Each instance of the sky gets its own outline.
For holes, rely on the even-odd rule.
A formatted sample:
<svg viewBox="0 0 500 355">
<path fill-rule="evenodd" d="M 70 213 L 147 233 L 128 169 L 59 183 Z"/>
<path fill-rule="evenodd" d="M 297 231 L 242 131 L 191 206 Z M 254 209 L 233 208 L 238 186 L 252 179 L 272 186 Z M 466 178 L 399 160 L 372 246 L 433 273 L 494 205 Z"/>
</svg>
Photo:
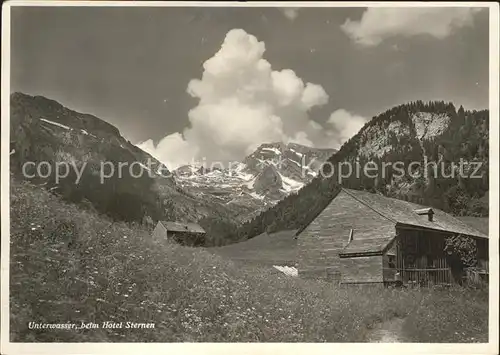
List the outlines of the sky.
<svg viewBox="0 0 500 355">
<path fill-rule="evenodd" d="M 90 113 L 115 125 L 123 136 L 173 168 L 202 159 L 209 161 L 241 160 L 263 142 L 293 142 L 321 148 L 338 148 L 371 118 L 396 105 L 415 100 L 445 100 L 469 109 L 488 108 L 489 48 L 488 10 L 475 8 L 299 8 L 143 7 L 13 7 L 11 15 L 11 91 L 45 96 L 79 112 Z"/>
</svg>

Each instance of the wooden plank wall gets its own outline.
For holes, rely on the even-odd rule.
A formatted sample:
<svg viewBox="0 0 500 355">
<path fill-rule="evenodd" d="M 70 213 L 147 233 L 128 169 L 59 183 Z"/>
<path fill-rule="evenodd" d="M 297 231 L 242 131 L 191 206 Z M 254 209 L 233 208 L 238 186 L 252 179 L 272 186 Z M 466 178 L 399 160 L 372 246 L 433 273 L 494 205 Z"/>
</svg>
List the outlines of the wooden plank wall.
<svg viewBox="0 0 500 355">
<path fill-rule="evenodd" d="M 204 234 L 196 233 L 185 232 L 167 231 L 168 239 L 173 242 L 175 242 L 181 245 L 188 246 L 199 246 L 203 245 L 204 239 Z"/>
<path fill-rule="evenodd" d="M 366 256 L 342 258 L 340 259 L 341 271 L 341 283 L 383 283 L 382 262 L 382 255 L 377 255 L 375 256 Z"/>
<path fill-rule="evenodd" d="M 364 239 L 389 236 L 395 234 L 395 226 L 393 222 L 388 220 L 347 194 L 342 190 L 313 222 L 299 235 L 297 243 L 298 251 L 298 268 L 300 277 L 326 278 L 340 282 L 340 259 L 338 255 L 339 251 L 347 245 L 351 228 L 353 229 L 353 239 Z"/>
<path fill-rule="evenodd" d="M 451 270 L 444 252 L 444 235 L 438 232 L 417 230 L 399 229 L 396 243 L 397 253 L 397 268 L 401 275 L 403 283 L 416 283 L 425 285 L 440 284 L 449 284 L 453 283 L 453 278 L 451 274 Z"/>
</svg>

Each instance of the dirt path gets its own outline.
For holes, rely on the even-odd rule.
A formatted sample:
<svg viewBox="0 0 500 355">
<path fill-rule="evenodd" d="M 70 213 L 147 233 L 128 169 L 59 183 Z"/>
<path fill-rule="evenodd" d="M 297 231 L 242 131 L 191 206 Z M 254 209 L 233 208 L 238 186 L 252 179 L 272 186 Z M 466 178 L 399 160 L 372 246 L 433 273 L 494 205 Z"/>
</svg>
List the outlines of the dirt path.
<svg viewBox="0 0 500 355">
<path fill-rule="evenodd" d="M 377 324 L 369 333 L 367 337 L 367 342 L 378 343 L 396 343 L 405 341 L 403 336 L 402 327 L 405 319 L 399 318 L 393 318 L 393 319 Z"/>
</svg>

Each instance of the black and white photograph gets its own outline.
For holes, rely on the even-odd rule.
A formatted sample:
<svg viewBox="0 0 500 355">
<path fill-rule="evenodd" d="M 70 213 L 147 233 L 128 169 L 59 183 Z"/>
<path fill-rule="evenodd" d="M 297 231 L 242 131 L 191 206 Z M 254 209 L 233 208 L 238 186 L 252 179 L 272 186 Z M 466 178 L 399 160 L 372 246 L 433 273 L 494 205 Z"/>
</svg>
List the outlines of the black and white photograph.
<svg viewBox="0 0 500 355">
<path fill-rule="evenodd" d="M 155 353 L 236 354 L 329 354 L 335 352 L 493 354 L 498 352 L 498 136 L 499 8 L 497 3 L 267 2 L 7 1 L 2 8 L 2 129 L 1 133 L 2 315 L 2 354 L 50 353 Z"/>
</svg>

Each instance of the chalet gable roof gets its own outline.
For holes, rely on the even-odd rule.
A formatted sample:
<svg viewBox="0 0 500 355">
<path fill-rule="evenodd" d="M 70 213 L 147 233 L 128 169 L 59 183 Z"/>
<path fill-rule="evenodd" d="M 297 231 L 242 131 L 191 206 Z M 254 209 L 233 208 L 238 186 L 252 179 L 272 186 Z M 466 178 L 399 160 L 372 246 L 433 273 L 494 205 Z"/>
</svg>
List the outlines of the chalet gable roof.
<svg viewBox="0 0 500 355">
<path fill-rule="evenodd" d="M 183 223 L 171 221 L 160 221 L 160 222 L 167 230 L 168 231 L 178 232 L 193 233 L 202 233 L 202 234 L 206 233 L 204 229 L 199 225 L 195 223 Z"/>
<path fill-rule="evenodd" d="M 400 226 L 408 226 L 466 235 L 481 238 L 489 238 L 486 234 L 476 230 L 458 219 L 443 211 L 435 209 L 398 199 L 386 197 L 382 195 L 363 191 L 343 188 L 342 190 L 349 195 L 370 208 L 382 216 Z M 433 214 L 432 222 L 428 219 L 428 214 L 431 210 Z M 354 234 L 354 240 L 356 239 Z"/>
</svg>

